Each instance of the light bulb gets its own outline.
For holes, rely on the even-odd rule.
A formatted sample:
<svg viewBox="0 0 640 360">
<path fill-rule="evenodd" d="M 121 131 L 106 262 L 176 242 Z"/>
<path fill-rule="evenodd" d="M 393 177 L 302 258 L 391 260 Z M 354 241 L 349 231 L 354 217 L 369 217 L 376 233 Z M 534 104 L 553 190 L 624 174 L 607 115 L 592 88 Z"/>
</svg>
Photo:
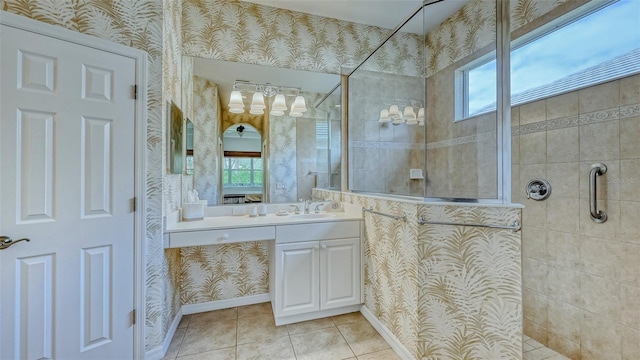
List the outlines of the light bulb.
<svg viewBox="0 0 640 360">
<path fill-rule="evenodd" d="M 401 117 L 397 118 L 393 119 L 393 120 L 392 124 L 395 125 L 400 125 L 404 123 L 404 119 Z"/>
<path fill-rule="evenodd" d="M 282 94 L 277 94 L 275 97 L 272 107 L 272 109 L 278 111 L 282 111 L 287 110 L 287 108 L 284 95 Z"/>
<path fill-rule="evenodd" d="M 284 115 L 284 111 L 280 110 L 271 110 L 270 115 L 275 116 L 282 116 Z"/>
<path fill-rule="evenodd" d="M 389 111 L 389 117 L 394 120 L 402 117 L 402 116 L 399 111 L 398 105 L 391 105 Z"/>
<path fill-rule="evenodd" d="M 304 97 L 300 95 L 297 95 L 292 105 L 292 111 L 294 111 L 297 113 L 302 113 L 307 111 L 306 103 Z"/>
<path fill-rule="evenodd" d="M 261 92 L 255 91 L 257 92 L 254 92 L 251 105 L 251 109 L 265 109 L 266 107 L 263 94 Z"/>
<path fill-rule="evenodd" d="M 407 121 L 408 122 L 410 120 L 414 121 L 416 120 L 416 116 L 412 106 L 408 106 L 404 108 L 404 117 Z"/>
<path fill-rule="evenodd" d="M 381 109 L 379 121 L 381 123 L 386 123 L 392 120 L 389 117 L 389 112 L 387 109 L 383 109 L 382 111 Z"/>
<path fill-rule="evenodd" d="M 244 105 L 240 91 L 236 90 L 235 90 L 231 92 L 230 97 L 229 104 L 229 108 L 239 109 L 243 109 Z"/>
</svg>

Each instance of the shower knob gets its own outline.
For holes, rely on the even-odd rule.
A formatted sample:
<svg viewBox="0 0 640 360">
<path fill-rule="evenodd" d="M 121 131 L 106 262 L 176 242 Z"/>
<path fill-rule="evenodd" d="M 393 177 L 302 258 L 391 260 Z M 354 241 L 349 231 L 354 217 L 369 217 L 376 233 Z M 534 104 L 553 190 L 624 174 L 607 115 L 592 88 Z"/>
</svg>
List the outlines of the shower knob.
<svg viewBox="0 0 640 360">
<path fill-rule="evenodd" d="M 548 181 L 544 179 L 533 179 L 526 185 L 525 192 L 526 190 L 527 199 L 533 199 L 531 200 L 541 201 L 546 199 L 550 196 L 551 192 L 551 187 Z"/>
</svg>

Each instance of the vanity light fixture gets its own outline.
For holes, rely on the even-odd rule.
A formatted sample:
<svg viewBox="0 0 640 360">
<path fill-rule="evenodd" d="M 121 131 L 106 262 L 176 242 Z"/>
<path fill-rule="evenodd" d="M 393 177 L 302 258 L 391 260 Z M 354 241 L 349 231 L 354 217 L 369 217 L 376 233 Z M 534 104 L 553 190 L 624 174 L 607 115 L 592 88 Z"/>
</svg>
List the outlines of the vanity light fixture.
<svg viewBox="0 0 640 360">
<path fill-rule="evenodd" d="M 265 103 L 265 97 L 269 98 L 274 97 L 270 113 L 273 116 L 283 116 L 288 108 L 286 104 L 286 97 L 291 97 L 296 99 L 292 101 L 291 109 L 288 115 L 294 117 L 302 116 L 307 110 L 305 98 L 300 93 L 302 88 L 292 87 L 278 86 L 267 83 L 267 84 L 252 83 L 247 81 L 239 80 L 235 80 L 229 102 L 229 112 L 234 113 L 244 113 L 245 110 L 242 93 L 252 93 L 252 99 L 249 114 L 262 115 L 267 107 Z"/>
</svg>

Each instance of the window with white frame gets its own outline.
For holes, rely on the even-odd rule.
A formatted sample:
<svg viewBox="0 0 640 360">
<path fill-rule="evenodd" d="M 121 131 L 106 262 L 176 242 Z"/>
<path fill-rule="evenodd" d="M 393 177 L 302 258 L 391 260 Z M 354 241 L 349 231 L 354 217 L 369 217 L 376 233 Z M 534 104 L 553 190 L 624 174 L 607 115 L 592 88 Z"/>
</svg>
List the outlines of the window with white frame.
<svg viewBox="0 0 640 360">
<path fill-rule="evenodd" d="M 511 105 L 521 104 L 624 77 L 640 72 L 640 0 L 596 1 L 594 0 L 579 8 L 532 32 L 513 41 L 511 53 Z M 496 110 L 496 67 L 495 54 L 493 53 L 474 61 L 456 70 L 455 79 L 455 121 L 462 120 Z"/>
<path fill-rule="evenodd" d="M 263 175 L 262 158 L 242 157 L 224 157 L 223 180 L 223 187 L 258 187 L 262 186 Z"/>
</svg>

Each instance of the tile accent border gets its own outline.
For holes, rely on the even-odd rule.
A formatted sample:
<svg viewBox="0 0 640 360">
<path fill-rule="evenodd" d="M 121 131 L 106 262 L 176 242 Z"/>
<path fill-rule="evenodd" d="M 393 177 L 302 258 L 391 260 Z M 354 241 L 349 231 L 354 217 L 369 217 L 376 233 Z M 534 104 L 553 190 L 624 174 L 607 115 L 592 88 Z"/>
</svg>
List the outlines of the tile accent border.
<svg viewBox="0 0 640 360">
<path fill-rule="evenodd" d="M 455 138 L 451 139 L 443 140 L 435 142 L 427 143 L 426 148 L 429 149 L 433 149 L 452 146 L 465 144 L 470 143 L 483 141 L 487 140 L 496 139 L 496 132 L 490 132 L 486 133 L 482 133 L 469 136 Z"/>
<path fill-rule="evenodd" d="M 545 131 L 603 122 L 622 119 L 631 117 L 640 116 L 640 104 L 635 104 L 611 109 L 598 111 L 577 115 L 537 122 L 525 125 L 512 127 L 512 136 L 521 135 Z"/>
<path fill-rule="evenodd" d="M 349 141 L 349 147 L 366 148 L 392 149 L 415 150 L 425 150 L 425 144 L 411 143 L 385 142 L 369 141 L 357 141 Z"/>
</svg>

